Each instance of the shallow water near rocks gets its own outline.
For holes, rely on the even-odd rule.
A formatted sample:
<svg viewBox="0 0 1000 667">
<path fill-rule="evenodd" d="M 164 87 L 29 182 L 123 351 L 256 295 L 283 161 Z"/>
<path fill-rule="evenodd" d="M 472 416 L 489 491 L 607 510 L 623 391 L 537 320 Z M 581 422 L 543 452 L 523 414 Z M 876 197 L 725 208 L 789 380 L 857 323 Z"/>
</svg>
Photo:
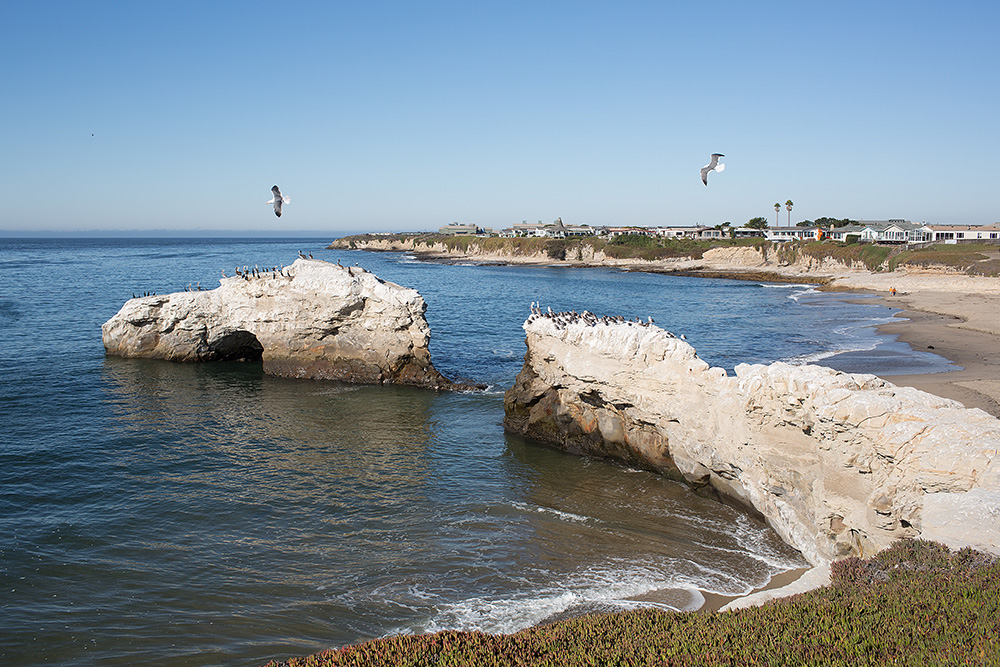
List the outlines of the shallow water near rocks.
<svg viewBox="0 0 1000 667">
<path fill-rule="evenodd" d="M 763 525 L 735 509 L 697 497 L 681 485 L 646 472 L 565 454 L 504 434 L 502 396 L 521 366 L 528 304 L 645 318 L 688 338 L 704 360 L 731 371 L 738 362 L 851 358 L 871 372 L 944 369 L 943 361 L 876 335 L 872 327 L 893 311 L 796 286 L 585 269 L 443 265 L 418 261 L 406 255 L 324 250 L 327 240 L 112 239 L 28 240 L 0 240 L 0 574 L 0 652 L 6 665 L 248 665 L 396 633 L 456 628 L 508 633 L 560 615 L 641 605 L 693 610 L 703 602 L 699 590 L 739 595 L 804 562 Z M 444 393 L 401 387 L 368 387 L 267 377 L 254 363 L 184 364 L 104 357 L 99 327 L 133 294 L 216 286 L 222 269 L 290 264 L 301 250 L 347 265 L 358 263 L 383 278 L 419 290 L 428 304 L 432 360 L 445 375 L 491 385 L 485 393 Z"/>
</svg>

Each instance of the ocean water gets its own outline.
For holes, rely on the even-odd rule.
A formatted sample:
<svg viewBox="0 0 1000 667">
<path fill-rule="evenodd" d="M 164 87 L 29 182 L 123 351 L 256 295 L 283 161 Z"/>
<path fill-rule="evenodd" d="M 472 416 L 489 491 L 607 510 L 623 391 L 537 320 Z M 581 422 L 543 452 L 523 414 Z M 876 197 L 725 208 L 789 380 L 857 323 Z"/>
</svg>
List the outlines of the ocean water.
<svg viewBox="0 0 1000 667">
<path fill-rule="evenodd" d="M 732 508 L 699 498 L 682 485 L 616 464 L 571 456 L 504 434 L 502 396 L 521 366 L 528 304 L 647 318 L 687 338 L 707 362 L 730 370 L 739 362 L 815 361 L 867 372 L 928 372 L 948 369 L 946 361 L 874 333 L 894 312 L 863 297 L 823 294 L 810 287 L 668 276 L 597 269 L 447 265 L 423 262 L 406 255 L 324 250 L 329 239 L 146 239 L 0 240 L 0 656 L 4 665 L 251 665 L 396 633 L 457 628 L 509 633 L 561 614 L 645 606 L 693 610 L 703 602 L 702 591 L 739 595 L 805 562 L 760 522 Z M 132 294 L 212 287 L 236 266 L 290 264 L 300 250 L 347 265 L 358 263 L 385 279 L 418 289 L 428 303 L 432 360 L 444 374 L 490 385 L 484 393 L 444 393 L 401 387 L 367 387 L 266 377 L 258 365 L 233 363 L 191 365 L 104 357 L 100 327 Z"/>
</svg>

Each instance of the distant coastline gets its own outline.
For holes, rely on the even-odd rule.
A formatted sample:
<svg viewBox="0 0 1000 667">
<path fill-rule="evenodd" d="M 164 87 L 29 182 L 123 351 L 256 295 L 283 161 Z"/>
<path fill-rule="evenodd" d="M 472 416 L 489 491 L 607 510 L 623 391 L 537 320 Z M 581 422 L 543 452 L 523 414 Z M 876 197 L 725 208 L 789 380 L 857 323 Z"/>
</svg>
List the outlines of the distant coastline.
<svg viewBox="0 0 1000 667">
<path fill-rule="evenodd" d="M 755 240 L 677 245 L 675 256 L 644 258 L 642 248 L 615 248 L 586 238 L 555 245 L 545 239 L 492 239 L 446 237 L 430 234 L 363 235 L 339 237 L 328 248 L 383 252 L 407 252 L 426 261 L 551 266 L 599 267 L 700 277 L 817 284 L 825 291 L 873 293 L 882 297 L 885 304 L 902 309 L 895 322 L 880 326 L 878 331 L 896 336 L 917 350 L 929 350 L 961 366 L 963 370 L 925 375 L 891 375 L 884 378 L 900 386 L 909 386 L 958 401 L 1000 417 L 1000 360 L 992 353 L 1000 344 L 1000 245 L 936 246 L 918 251 L 824 243 L 778 244 Z"/>
</svg>

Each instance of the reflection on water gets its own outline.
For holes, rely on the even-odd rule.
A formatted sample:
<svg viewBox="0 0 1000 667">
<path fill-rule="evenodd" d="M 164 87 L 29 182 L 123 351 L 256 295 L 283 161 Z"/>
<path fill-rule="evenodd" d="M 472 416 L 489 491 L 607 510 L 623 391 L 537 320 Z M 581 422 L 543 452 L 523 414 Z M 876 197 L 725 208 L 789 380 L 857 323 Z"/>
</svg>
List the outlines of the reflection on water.
<svg viewBox="0 0 1000 667">
<path fill-rule="evenodd" d="M 680 485 L 648 473 L 565 455 L 503 434 L 501 395 L 441 393 L 406 387 L 371 387 L 267 377 L 252 363 L 188 364 L 107 358 L 98 380 L 110 417 L 96 446 L 109 454 L 84 495 L 46 499 L 47 525 L 29 538 L 35 550 L 13 553 L 1 578 L 12 590 L 6 641 L 22 657 L 33 646 L 47 646 L 46 659 L 63 664 L 131 664 L 148 660 L 163 665 L 242 664 L 308 652 L 394 632 L 423 632 L 448 626 L 510 632 L 560 613 L 626 607 L 654 591 L 676 608 L 698 606 L 697 588 L 736 594 L 766 581 L 770 574 L 800 564 L 799 557 L 760 525 L 730 508 L 695 497 Z"/>
</svg>

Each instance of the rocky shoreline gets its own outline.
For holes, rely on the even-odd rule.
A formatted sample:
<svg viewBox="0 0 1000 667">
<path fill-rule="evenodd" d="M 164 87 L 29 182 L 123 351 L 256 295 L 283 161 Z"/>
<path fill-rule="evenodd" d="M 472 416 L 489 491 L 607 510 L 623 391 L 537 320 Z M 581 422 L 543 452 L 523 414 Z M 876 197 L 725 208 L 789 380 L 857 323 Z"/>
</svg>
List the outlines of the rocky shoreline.
<svg viewBox="0 0 1000 667">
<path fill-rule="evenodd" d="M 764 515 L 787 541 L 820 566 L 847 554 L 869 554 L 903 536 L 922 536 L 948 543 L 996 550 L 1000 540 L 993 532 L 976 542 L 978 520 L 993 526 L 1000 505 L 994 460 L 1000 445 L 997 417 L 1000 400 L 1000 369 L 984 355 L 955 354 L 962 336 L 980 335 L 979 348 L 1000 336 L 1000 279 L 966 275 L 947 268 L 874 272 L 864 267 L 806 257 L 789 262 L 752 246 L 708 249 L 700 259 L 621 260 L 586 251 L 577 260 L 555 261 L 541 252 L 527 254 L 483 252 L 472 242 L 461 252 L 439 243 L 429 245 L 373 240 L 360 249 L 408 251 L 426 260 L 613 267 L 617 269 L 688 275 L 821 284 L 825 290 L 896 294 L 887 304 L 946 317 L 954 336 L 928 347 L 948 358 L 960 357 L 966 373 L 894 377 L 895 382 L 814 367 L 740 366 L 735 380 L 699 361 L 692 347 L 670 337 L 671 355 L 658 350 L 652 357 L 661 361 L 679 352 L 674 379 L 648 397 L 632 395 L 651 371 L 646 351 L 625 382 L 620 379 L 638 347 L 613 334 L 614 344 L 589 342 L 578 349 L 585 335 L 564 325 L 548 332 L 545 318 L 530 318 L 525 325 L 528 347 L 524 368 L 505 398 L 505 425 L 512 431 L 578 453 L 614 457 L 684 479 L 695 488 L 723 496 Z M 753 438 L 771 443 L 793 442 L 802 451 L 776 451 L 786 478 L 763 494 L 738 482 L 737 462 Z M 824 482 L 832 489 L 844 487 L 811 507 L 813 489 L 789 494 L 801 481 L 803 464 L 812 473 L 837 472 Z M 977 519 L 945 528 L 940 508 L 968 501 Z M 677 395 L 689 401 L 700 391 L 695 410 L 677 408 Z M 694 413 L 702 417 L 682 437 L 680 424 Z M 561 367 L 547 378 L 542 370 L 564 361 L 580 372 Z M 596 383 L 593 368 L 605 369 L 619 369 Z M 903 319 L 892 332 L 907 341 L 907 323 Z M 729 453 L 714 449 L 724 439 L 737 448 Z M 566 336 L 561 351 L 545 347 Z M 966 405 L 940 397 L 958 393 Z M 731 415 L 722 405 L 742 406 Z M 924 516 L 935 517 L 936 525 L 925 524 Z"/>
<path fill-rule="evenodd" d="M 614 458 L 658 471 L 762 515 L 788 543 L 799 549 L 816 568 L 804 579 L 816 584 L 832 559 L 877 552 L 901 537 L 920 537 L 997 552 L 1000 542 L 994 517 L 1000 512 L 1000 475 L 993 461 L 1000 446 L 1000 422 L 975 409 L 871 376 L 850 375 L 815 366 L 738 366 L 735 379 L 701 361 L 691 345 L 652 325 L 606 318 L 601 322 L 545 317 L 538 311 L 524 324 L 528 350 L 521 373 L 504 398 L 506 429 L 578 454 Z M 290 267 L 221 279 L 219 289 L 132 299 L 102 329 L 107 354 L 177 360 L 260 359 L 267 374 L 369 383 L 396 383 L 439 389 L 474 389 L 442 377 L 430 362 L 426 306 L 419 294 L 361 270 L 302 258 Z M 724 248 L 693 266 L 613 263 L 619 269 L 773 281 L 775 266 L 748 248 Z M 785 281 L 821 283 L 835 289 L 864 289 L 865 274 L 854 268 L 823 266 L 780 266 Z M 903 299 L 917 283 L 941 276 L 895 276 Z M 948 285 L 976 283 L 971 276 L 950 276 Z M 427 257 L 438 261 L 459 261 L 453 253 Z M 868 285 L 886 278 L 868 273 Z M 527 263 L 553 263 L 534 256 Z"/>
<path fill-rule="evenodd" d="M 647 260 L 635 258 L 617 258 L 584 242 L 574 256 L 561 259 L 552 258 L 544 249 L 521 249 L 516 246 L 509 248 L 489 249 L 471 239 L 466 246 L 450 246 L 440 241 L 408 239 L 404 240 L 373 237 L 353 238 L 334 240 L 328 249 L 351 249 L 375 252 L 408 252 L 419 258 L 431 261 L 451 262 L 468 261 L 487 264 L 538 265 L 615 268 L 625 270 L 688 275 L 804 282 L 827 282 L 832 272 L 856 269 L 833 261 L 820 261 L 810 257 L 798 258 L 791 262 L 778 253 L 770 253 L 756 246 L 717 247 L 707 250 L 698 258 L 685 256 Z"/>
<path fill-rule="evenodd" d="M 555 260 L 542 251 L 520 253 L 486 251 L 472 238 L 465 250 L 440 243 L 372 237 L 350 237 L 332 242 L 330 248 L 388 252 L 408 252 L 425 261 L 594 267 L 700 277 L 817 284 L 823 291 L 884 295 L 886 305 L 904 309 L 896 322 L 879 328 L 920 349 L 929 349 L 963 367 L 963 371 L 925 375 L 891 376 L 895 384 L 913 387 L 962 402 L 966 407 L 978 407 L 1000 418 L 1000 360 L 987 352 L 1000 343 L 1000 278 L 968 275 L 947 266 L 898 268 L 894 271 L 874 271 L 859 263 L 846 264 L 830 259 L 797 256 L 793 262 L 779 252 L 769 252 L 750 246 L 722 247 L 708 250 L 699 258 L 676 258 L 653 260 L 611 258 L 584 244 L 577 259 Z M 916 323 L 906 320 L 915 313 L 933 316 L 914 318 Z"/>
<path fill-rule="evenodd" d="M 1000 511 L 1000 421 L 979 410 L 868 375 L 842 373 L 818 366 L 739 365 L 734 378 L 700 360 L 691 345 L 654 325 L 565 313 L 550 316 L 537 311 L 525 323 L 527 352 L 523 369 L 504 398 L 506 429 L 570 452 L 620 460 L 683 480 L 702 493 L 717 494 L 761 514 L 783 539 L 818 567 L 848 555 L 871 555 L 902 537 L 924 537 L 957 547 L 970 546 L 1000 554 L 1000 533 L 995 519 Z"/>
</svg>

